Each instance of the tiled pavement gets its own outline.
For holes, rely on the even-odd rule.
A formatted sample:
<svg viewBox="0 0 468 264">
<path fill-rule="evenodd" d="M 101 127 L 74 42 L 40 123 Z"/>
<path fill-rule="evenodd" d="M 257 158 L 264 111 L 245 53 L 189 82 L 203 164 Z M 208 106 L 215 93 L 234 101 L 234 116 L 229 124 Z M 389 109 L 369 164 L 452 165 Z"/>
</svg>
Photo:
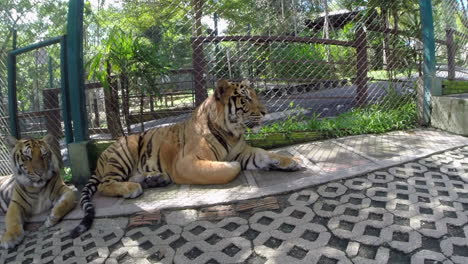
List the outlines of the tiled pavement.
<svg viewBox="0 0 468 264">
<path fill-rule="evenodd" d="M 210 215 L 209 208 L 165 211 L 125 218 L 98 219 L 92 229 L 79 238 L 71 240 L 66 231 L 73 227 L 77 222 L 68 220 L 49 230 L 30 232 L 24 241 L 16 250 L 0 251 L 0 263 L 217 263 L 358 263 L 468 263 L 468 146 L 352 178 L 337 180 L 321 185 L 257 201 L 215 207 Z"/>
</svg>

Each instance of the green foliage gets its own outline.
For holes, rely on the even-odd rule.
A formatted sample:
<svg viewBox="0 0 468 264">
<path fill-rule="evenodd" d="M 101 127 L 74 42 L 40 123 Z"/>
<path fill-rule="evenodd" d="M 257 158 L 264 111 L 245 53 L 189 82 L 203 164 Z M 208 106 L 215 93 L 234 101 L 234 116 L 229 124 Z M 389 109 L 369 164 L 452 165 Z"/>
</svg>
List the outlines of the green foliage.
<svg viewBox="0 0 468 264">
<path fill-rule="evenodd" d="M 447 80 L 446 80 L 443 83 L 443 89 L 442 91 L 444 95 L 455 94 L 468 93 L 468 81 Z"/>
<path fill-rule="evenodd" d="M 63 179 L 65 183 L 70 183 L 72 179 L 72 175 L 71 168 L 69 167 L 65 167 L 61 169 L 61 173 L 62 179 Z"/>
<path fill-rule="evenodd" d="M 13 29 L 17 29 L 17 47 L 24 47 L 43 40 L 60 35 L 65 33 L 67 6 L 67 1 L 37 0 L 38 1 L 24 0 L 15 1 L 11 0 L 2 0 L 0 4 L 0 98 L 7 94 L 6 75 L 6 54 L 12 47 L 13 33 Z M 34 51 L 18 56 L 17 64 L 18 86 L 17 94 L 19 111 L 30 111 L 39 110 L 42 104 L 41 95 L 41 91 L 45 88 L 49 88 L 48 79 L 48 71 L 47 64 L 41 64 L 37 63 L 37 56 L 34 56 Z M 59 75 L 58 66 L 59 55 L 58 44 L 52 47 L 46 48 L 47 54 L 45 55 L 52 57 L 54 65 L 53 74 L 54 79 L 58 82 Z M 47 61 L 49 58 L 43 58 Z"/>
<path fill-rule="evenodd" d="M 405 130 L 414 128 L 416 125 L 416 106 L 413 95 L 400 95 L 389 93 L 381 102 L 362 108 L 355 108 L 334 118 L 325 118 L 321 119 L 317 114 L 310 117 L 304 116 L 302 110 L 298 108 L 299 113 L 290 115 L 285 121 L 278 122 L 262 127 L 258 133 L 253 133 L 249 130 L 246 137 L 248 139 L 262 138 L 266 135 L 273 133 L 282 133 L 289 134 L 293 132 L 304 131 L 316 131 L 321 132 L 324 137 L 331 137 L 329 138 L 372 133 L 377 134 L 395 130 Z"/>
<path fill-rule="evenodd" d="M 131 83 L 139 83 L 142 89 L 152 89 L 156 87 L 156 84 L 163 74 L 167 72 L 169 63 L 167 58 L 160 51 L 160 50 L 147 39 L 131 32 L 126 32 L 119 28 L 115 27 L 110 34 L 108 39 L 104 43 L 100 50 L 89 62 L 88 66 L 90 70 L 89 75 L 89 79 L 96 78 L 106 87 L 108 87 L 109 74 L 113 75 L 118 74 L 124 75 L 130 79 Z M 158 89 L 152 91 L 158 93 Z"/>
</svg>

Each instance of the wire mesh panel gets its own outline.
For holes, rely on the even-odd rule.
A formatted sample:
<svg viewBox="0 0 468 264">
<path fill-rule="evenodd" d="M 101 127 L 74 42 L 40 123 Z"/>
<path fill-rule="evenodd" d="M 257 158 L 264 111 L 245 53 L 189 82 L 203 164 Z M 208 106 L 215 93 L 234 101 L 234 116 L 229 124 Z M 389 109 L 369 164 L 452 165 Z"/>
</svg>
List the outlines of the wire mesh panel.
<svg viewBox="0 0 468 264">
<path fill-rule="evenodd" d="M 423 69 L 421 34 L 421 22 L 418 3 L 413 1 L 291 0 L 241 0 L 237 1 L 217 0 L 149 0 L 145 1 L 91 1 L 85 5 L 85 21 L 86 100 L 89 129 L 92 138 L 111 138 L 179 121 L 187 118 L 192 110 L 211 94 L 218 79 L 250 80 L 269 112 L 259 134 L 249 132 L 248 137 L 255 138 L 262 134 L 275 133 L 287 134 L 296 131 L 318 131 L 323 138 L 412 128 L 416 126 L 416 91 Z M 57 48 L 51 47 L 20 56 L 17 61 L 25 68 L 19 75 L 20 107 L 23 111 L 21 129 L 31 135 L 38 135 L 50 130 L 60 132 L 63 128 L 60 119 L 60 93 L 57 89 Z M 442 0 L 433 2 L 438 65 L 441 78 L 466 79 L 466 5 L 464 1 Z M 64 31 L 66 2 L 41 0 L 23 10 L 7 4 L 1 30 L 5 35 L 5 47 L 11 47 L 11 28 L 19 28 L 18 46 L 36 42 Z"/>
<path fill-rule="evenodd" d="M 27 137 L 32 137 L 36 138 L 41 137 L 49 133 L 54 135 L 58 138 L 63 137 L 63 132 L 60 103 L 60 46 L 58 45 L 53 45 L 17 56 L 17 88 L 18 108 L 19 130 L 22 138 Z"/>
<path fill-rule="evenodd" d="M 65 33 L 67 1 L 51 1 L 47 0 L 29 1 L 7 1 L 0 2 L 0 175 L 10 174 L 10 163 L 7 159 L 9 150 L 4 144 L 4 136 L 11 134 L 10 128 L 8 106 L 12 102 L 8 102 L 7 75 L 7 53 L 15 48 L 23 48 L 29 45 L 43 41 Z M 61 117 L 60 76 L 60 49 L 58 44 L 25 53 L 16 57 L 17 75 L 17 97 L 19 128 L 21 132 L 21 137 L 40 137 L 48 133 L 52 133 L 61 139 L 63 135 L 63 126 Z"/>
<path fill-rule="evenodd" d="M 329 136 L 337 136 L 367 133 L 378 133 L 398 129 L 408 129 L 416 126 L 416 88 L 422 74 L 422 59 L 421 26 L 418 2 L 407 1 L 372 1 L 366 2 L 345 0 L 327 1 L 280 0 L 276 1 L 247 0 L 243 1 L 207 1 L 203 0 L 179 1 L 152 0 L 148 1 L 99 1 L 90 5 L 87 19 L 86 56 L 89 81 L 87 93 L 88 116 L 92 137 L 114 137 L 182 120 L 213 91 L 216 81 L 220 79 L 240 80 L 248 79 L 256 89 L 269 112 L 259 133 L 288 133 L 292 131 L 320 131 Z M 463 33 L 464 9 L 460 1 L 434 1 L 437 38 L 446 46 L 448 33 L 454 31 L 452 47 L 463 50 L 467 43 Z M 455 52 L 455 69 L 466 67 L 466 57 L 463 52 Z M 440 66 L 448 68 L 449 53 L 439 48 Z"/>
<path fill-rule="evenodd" d="M 468 79 L 468 73 L 467 69 L 468 61 L 468 25 L 467 10 L 468 4 L 464 1 L 447 0 L 438 8 L 433 10 L 434 16 L 437 23 L 434 23 L 435 31 L 436 44 L 437 72 L 437 76 L 446 79 L 454 80 L 455 79 L 464 80 Z"/>
<path fill-rule="evenodd" d="M 0 53 L 0 135 L 5 135 L 9 134 L 8 121 L 5 117 L 9 114 L 7 114 L 7 101 L 4 95 L 5 90 L 1 88 L 6 87 L 6 74 L 7 76 L 6 67 L 6 53 Z M 4 137 L 0 137 L 0 176 L 12 174 L 11 173 L 9 155 L 8 156 L 9 150 L 4 141 Z"/>
</svg>

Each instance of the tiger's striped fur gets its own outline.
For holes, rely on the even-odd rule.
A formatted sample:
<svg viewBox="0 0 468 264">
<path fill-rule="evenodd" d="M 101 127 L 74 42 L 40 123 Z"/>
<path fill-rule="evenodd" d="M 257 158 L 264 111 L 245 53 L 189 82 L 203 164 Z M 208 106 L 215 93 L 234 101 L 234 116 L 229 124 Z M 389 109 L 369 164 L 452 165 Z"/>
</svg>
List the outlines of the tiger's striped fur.
<svg viewBox="0 0 468 264">
<path fill-rule="evenodd" d="M 92 223 L 95 213 L 91 198 L 94 193 L 98 191 L 107 196 L 118 196 L 128 198 L 133 198 L 142 194 L 143 188 L 165 186 L 173 182 L 179 184 L 223 184 L 232 181 L 242 169 L 274 169 L 290 171 L 297 170 L 301 168 L 297 159 L 268 152 L 262 149 L 249 146 L 244 139 L 244 134 L 246 127 L 253 127 L 259 124 L 261 119 L 266 113 L 265 107 L 260 102 L 255 92 L 246 81 L 238 83 L 222 80 L 217 83 L 217 87 L 214 94 L 208 98 L 196 109 L 188 120 L 169 126 L 151 129 L 144 132 L 123 137 L 119 139 L 103 152 L 98 160 L 95 173 L 83 189 L 80 202 L 85 215 L 81 223 L 72 232 L 71 236 L 76 237 L 88 230 Z"/>
<path fill-rule="evenodd" d="M 75 192 L 65 184 L 60 176 L 60 163 L 56 152 L 52 147 L 56 142 L 54 136 L 47 136 L 42 139 L 23 139 L 17 140 L 10 136 L 7 141 L 12 149 L 11 152 L 11 162 L 13 175 L 4 177 L 0 180 L 0 211 L 5 213 L 5 221 L 6 229 L 1 239 L 1 245 L 5 248 L 11 248 L 20 243 L 24 235 L 23 224 L 28 217 L 50 210 L 52 211 L 44 224 L 47 227 L 54 225 L 58 222 L 70 211 L 75 207 L 77 199 Z"/>
</svg>

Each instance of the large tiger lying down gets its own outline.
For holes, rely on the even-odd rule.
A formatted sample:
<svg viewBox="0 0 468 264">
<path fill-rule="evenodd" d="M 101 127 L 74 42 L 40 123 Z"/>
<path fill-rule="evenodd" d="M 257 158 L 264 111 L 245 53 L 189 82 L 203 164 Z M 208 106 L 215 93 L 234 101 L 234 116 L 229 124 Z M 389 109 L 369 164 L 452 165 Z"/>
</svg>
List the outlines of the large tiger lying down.
<svg viewBox="0 0 468 264">
<path fill-rule="evenodd" d="M 23 238 L 24 233 L 23 224 L 27 217 L 39 214 L 49 210 L 51 211 L 44 225 L 49 227 L 55 224 L 70 211 L 75 207 L 77 200 L 75 192 L 65 184 L 60 176 L 59 160 L 51 146 L 56 143 L 54 136 L 47 136 L 42 139 L 25 139 L 17 140 L 12 137 L 7 138 L 7 142 L 11 148 L 11 164 L 14 175 L 0 178 L 0 212 L 5 214 L 5 221 L 6 229 L 1 239 L 1 244 L 3 248 L 11 248 L 18 244 Z"/>
<path fill-rule="evenodd" d="M 72 231 L 71 236 L 76 237 L 89 229 L 92 223 L 95 213 L 91 200 L 92 195 L 97 191 L 107 196 L 118 196 L 128 198 L 133 198 L 142 194 L 144 188 L 165 186 L 173 182 L 179 184 L 225 184 L 236 178 L 241 170 L 252 169 L 296 171 L 302 167 L 295 158 L 280 155 L 247 145 L 243 135 L 246 127 L 251 128 L 259 124 L 261 119 L 266 113 L 265 107 L 260 103 L 255 92 L 246 81 L 236 83 L 219 80 L 214 94 L 206 99 L 200 106 L 195 109 L 191 117 L 186 121 L 169 126 L 149 130 L 142 133 L 121 137 L 102 153 L 98 161 L 96 170 L 82 191 L 81 204 L 84 213 L 84 217 L 79 225 Z"/>
</svg>

